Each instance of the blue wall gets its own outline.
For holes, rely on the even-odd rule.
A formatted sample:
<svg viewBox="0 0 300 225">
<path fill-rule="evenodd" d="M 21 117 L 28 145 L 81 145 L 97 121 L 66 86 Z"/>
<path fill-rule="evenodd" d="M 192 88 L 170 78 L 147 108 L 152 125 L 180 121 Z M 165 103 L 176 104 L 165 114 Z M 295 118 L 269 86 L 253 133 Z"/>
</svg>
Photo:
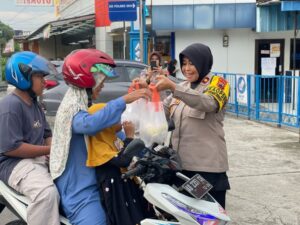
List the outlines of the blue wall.
<svg viewBox="0 0 300 225">
<path fill-rule="evenodd" d="M 278 5 L 261 6 L 257 8 L 258 12 L 257 24 L 257 31 L 260 32 L 267 32 L 278 31 L 293 30 L 294 28 L 294 16 L 293 12 L 287 12 L 281 11 L 281 4 L 276 4 Z M 300 22 L 300 16 L 298 13 L 298 22 L 299 20 Z M 298 23 L 298 28 L 299 30 L 300 26 L 299 22 Z"/>
<path fill-rule="evenodd" d="M 183 30 L 206 29 L 219 29 L 242 28 L 256 28 L 256 5 L 252 3 L 238 3 L 234 4 L 210 4 L 188 5 L 179 5 L 157 6 L 153 6 L 152 11 L 152 30 Z"/>
</svg>

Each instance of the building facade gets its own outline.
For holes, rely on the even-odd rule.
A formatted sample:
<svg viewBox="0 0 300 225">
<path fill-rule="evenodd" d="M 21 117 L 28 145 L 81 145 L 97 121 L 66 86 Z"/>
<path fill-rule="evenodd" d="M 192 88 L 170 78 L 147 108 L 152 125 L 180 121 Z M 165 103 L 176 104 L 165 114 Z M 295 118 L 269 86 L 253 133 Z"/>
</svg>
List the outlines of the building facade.
<svg viewBox="0 0 300 225">
<path fill-rule="evenodd" d="M 283 74 L 292 69 L 293 41 L 294 36 L 293 27 L 295 21 L 292 13 L 280 11 L 280 3 L 271 4 L 266 1 L 260 4 L 253 0 L 146 0 L 148 15 L 146 23 L 149 34 L 148 45 L 149 53 L 153 50 L 159 51 L 167 61 L 173 58 L 178 58 L 179 53 L 188 45 L 195 42 L 200 42 L 209 45 L 214 56 L 213 71 L 220 72 L 248 74 L 263 74 L 278 75 Z M 62 58 L 74 49 L 90 47 L 100 49 L 117 58 L 129 58 L 129 40 L 130 22 L 114 22 L 108 27 L 95 28 L 95 0 L 61 0 L 58 6 L 59 19 L 46 24 L 27 37 L 29 49 L 33 46 L 41 54 L 49 58 Z M 300 43 L 296 40 L 296 49 L 300 54 Z M 297 57 L 296 65 L 300 65 L 300 57 Z"/>
</svg>

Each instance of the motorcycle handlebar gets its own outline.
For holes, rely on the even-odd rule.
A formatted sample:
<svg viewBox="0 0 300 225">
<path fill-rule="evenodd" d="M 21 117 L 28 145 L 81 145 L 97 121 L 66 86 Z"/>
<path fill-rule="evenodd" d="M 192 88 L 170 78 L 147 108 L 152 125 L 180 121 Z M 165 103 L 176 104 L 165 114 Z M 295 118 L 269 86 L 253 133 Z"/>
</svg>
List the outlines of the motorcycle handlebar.
<svg viewBox="0 0 300 225">
<path fill-rule="evenodd" d="M 138 164 L 140 165 L 137 165 L 134 169 L 130 170 L 123 174 L 122 174 L 121 178 L 122 176 L 122 179 L 126 179 L 132 176 L 137 176 L 141 174 L 145 171 L 146 167 L 142 165 Z"/>
</svg>

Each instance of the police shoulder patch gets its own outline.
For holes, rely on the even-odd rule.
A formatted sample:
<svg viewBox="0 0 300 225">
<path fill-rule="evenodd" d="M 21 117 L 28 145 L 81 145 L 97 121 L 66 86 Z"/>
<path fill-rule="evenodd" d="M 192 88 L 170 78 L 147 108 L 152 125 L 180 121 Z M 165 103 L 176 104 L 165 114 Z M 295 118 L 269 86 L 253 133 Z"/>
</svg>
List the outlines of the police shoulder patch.
<svg viewBox="0 0 300 225">
<path fill-rule="evenodd" d="M 223 109 L 227 102 L 229 97 L 230 87 L 229 83 L 223 78 L 218 76 L 213 76 L 210 83 L 206 89 L 204 93 L 213 97 L 218 102 L 219 106 L 219 111 Z"/>
</svg>

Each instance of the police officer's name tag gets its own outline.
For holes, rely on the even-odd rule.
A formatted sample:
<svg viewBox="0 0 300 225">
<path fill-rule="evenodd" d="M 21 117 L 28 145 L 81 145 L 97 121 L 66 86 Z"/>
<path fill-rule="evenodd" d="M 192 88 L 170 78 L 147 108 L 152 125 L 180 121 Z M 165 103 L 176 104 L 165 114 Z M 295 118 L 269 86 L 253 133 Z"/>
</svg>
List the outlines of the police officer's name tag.
<svg viewBox="0 0 300 225">
<path fill-rule="evenodd" d="M 198 174 L 196 174 L 188 181 L 182 185 L 182 188 L 192 195 L 193 196 L 198 199 L 200 199 L 207 193 L 211 190 L 213 186 L 200 175 Z"/>
</svg>

